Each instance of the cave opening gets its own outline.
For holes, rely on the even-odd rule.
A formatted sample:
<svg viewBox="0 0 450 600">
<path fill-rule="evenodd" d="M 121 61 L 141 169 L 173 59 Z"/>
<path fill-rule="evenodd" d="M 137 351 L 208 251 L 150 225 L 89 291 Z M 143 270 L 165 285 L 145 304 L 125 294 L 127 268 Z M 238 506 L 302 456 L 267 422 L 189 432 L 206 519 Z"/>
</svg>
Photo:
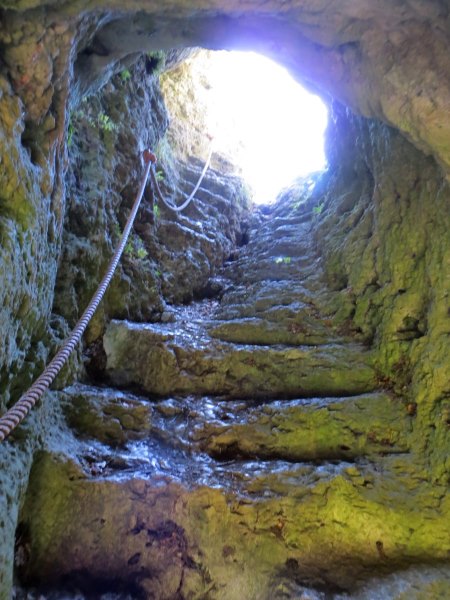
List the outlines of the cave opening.
<svg viewBox="0 0 450 600">
<path fill-rule="evenodd" d="M 198 137 L 211 138 L 214 151 L 221 158 L 220 165 L 222 169 L 240 175 L 248 186 L 255 204 L 272 204 L 280 192 L 299 178 L 307 178 L 311 173 L 323 171 L 326 167 L 324 139 L 328 118 L 328 110 L 321 98 L 308 91 L 297 82 L 284 67 L 263 55 L 252 51 L 217 51 L 199 50 L 178 69 L 180 73 L 163 75 L 163 89 L 169 104 L 169 112 L 174 111 L 178 117 L 185 116 L 186 106 L 181 106 L 179 98 L 174 99 L 180 87 L 188 85 L 191 98 L 197 106 L 196 114 L 189 115 L 190 126 L 197 130 Z"/>
</svg>

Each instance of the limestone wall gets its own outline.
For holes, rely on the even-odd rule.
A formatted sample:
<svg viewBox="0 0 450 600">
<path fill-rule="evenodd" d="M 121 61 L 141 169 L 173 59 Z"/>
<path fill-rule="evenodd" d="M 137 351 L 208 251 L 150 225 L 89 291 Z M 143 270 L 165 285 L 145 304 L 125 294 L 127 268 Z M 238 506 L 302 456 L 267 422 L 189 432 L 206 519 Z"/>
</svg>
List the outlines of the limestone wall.
<svg viewBox="0 0 450 600">
<path fill-rule="evenodd" d="M 450 339 L 449 291 L 450 287 L 450 223 L 448 210 L 450 189 L 435 161 L 425 156 L 394 130 L 378 122 L 357 118 L 341 106 L 335 106 L 328 136 L 329 171 L 324 175 L 314 194 L 317 206 L 316 243 L 323 255 L 329 287 L 337 292 L 327 299 L 327 308 L 342 326 L 362 335 L 368 344 L 376 348 L 380 382 L 410 399 L 410 410 L 416 413 L 416 449 L 421 459 L 432 455 L 435 481 L 448 482 L 449 371 Z"/>
</svg>

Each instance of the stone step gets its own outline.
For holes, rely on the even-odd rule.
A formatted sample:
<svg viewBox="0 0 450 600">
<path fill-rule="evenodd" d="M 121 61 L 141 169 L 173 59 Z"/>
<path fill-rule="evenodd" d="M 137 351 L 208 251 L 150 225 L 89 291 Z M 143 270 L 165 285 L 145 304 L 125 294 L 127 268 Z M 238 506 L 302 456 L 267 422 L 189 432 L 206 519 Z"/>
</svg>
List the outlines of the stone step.
<svg viewBox="0 0 450 600">
<path fill-rule="evenodd" d="M 60 394 L 64 412 L 75 433 L 75 440 L 65 439 L 65 455 L 58 449 L 41 453 L 33 468 L 28 494 L 21 515 L 21 529 L 27 533 L 17 544 L 26 544 L 26 561 L 20 565 L 22 581 L 58 587 L 84 585 L 81 591 L 88 595 L 100 581 L 105 590 L 132 590 L 136 597 L 173 597 L 174 589 L 188 598 L 190 588 L 209 594 L 217 588 L 226 599 L 256 598 L 271 600 L 295 580 L 295 591 L 319 598 L 323 590 L 344 591 L 343 599 L 385 568 L 388 555 L 390 569 L 401 568 L 405 553 L 435 558 L 438 547 L 444 559 L 450 531 L 446 517 L 429 519 L 426 509 L 444 498 L 445 488 L 421 485 L 427 475 L 411 477 L 417 466 L 407 452 L 410 421 L 402 404 L 381 393 L 348 398 L 329 398 L 260 403 L 199 398 L 169 399 L 156 403 L 126 392 L 77 384 Z M 430 535 L 420 535 L 425 526 Z"/>
<path fill-rule="evenodd" d="M 265 219 L 264 221 L 255 223 L 254 232 L 250 245 L 260 246 L 262 250 L 275 241 L 294 240 L 298 243 L 304 241 L 309 244 L 311 243 L 310 237 L 311 229 L 310 219 L 308 215 L 302 215 L 287 222 L 284 219 L 276 218 L 273 221 Z"/>
<path fill-rule="evenodd" d="M 235 489 L 235 477 L 242 479 L 241 493 L 249 482 L 248 473 L 255 468 L 254 460 L 261 445 L 255 438 L 254 452 L 244 451 L 233 456 L 219 455 L 211 449 L 224 433 L 223 428 L 232 429 L 246 424 L 261 435 L 262 421 L 279 409 L 286 422 L 274 435 L 280 436 L 280 446 L 289 444 L 285 434 L 288 420 L 295 427 L 299 426 L 296 408 L 307 414 L 308 408 L 314 411 L 329 405 L 331 414 L 335 403 L 351 401 L 351 399 L 317 399 L 258 403 L 254 401 L 231 401 L 208 397 L 169 398 L 159 401 L 151 401 L 146 397 L 108 387 L 99 387 L 75 383 L 58 394 L 66 419 L 77 439 L 76 454 L 82 467 L 88 475 L 123 479 L 130 476 L 167 475 L 189 487 L 202 483 L 213 486 L 220 485 L 227 489 Z M 296 460 L 294 456 L 298 446 L 297 442 L 292 444 L 294 455 L 283 457 L 275 447 L 273 454 L 266 452 L 259 464 L 258 471 L 261 475 L 283 470 L 294 471 L 293 461 L 303 465 L 319 461 L 324 465 L 327 460 L 323 452 L 309 458 Z M 330 419 L 330 432 L 334 429 L 336 419 L 333 415 Z M 336 460 L 335 452 L 330 450 L 329 460 Z M 348 457 L 342 457 L 345 462 L 354 458 L 349 451 Z M 313 473 L 314 469 L 303 469 L 302 473 Z M 304 430 L 308 431 L 306 416 Z M 211 447 L 207 446 L 206 440 L 211 440 Z M 362 404 L 366 397 L 358 397 Z M 235 411 L 242 413 L 239 418 Z"/>
<path fill-rule="evenodd" d="M 261 238 L 258 237 L 256 241 L 250 240 L 248 247 L 248 252 L 250 253 L 258 249 L 258 254 L 267 255 L 265 256 L 272 255 L 273 257 L 282 256 L 298 256 L 305 253 L 310 254 L 312 253 L 310 241 L 306 239 L 303 230 L 297 231 L 296 232 L 279 238 L 277 237 L 269 236 Z"/>
<path fill-rule="evenodd" d="M 264 239 L 253 245 L 252 238 L 246 247 L 243 257 L 250 263 L 249 259 L 256 251 L 258 255 L 258 262 L 265 260 L 273 261 L 277 264 L 290 264 L 294 258 L 301 258 L 304 260 L 313 261 L 316 257 L 315 251 L 311 247 L 309 242 L 300 238 L 297 240 L 292 240 L 287 238 L 277 239 L 272 238 L 268 240 Z"/>
<path fill-rule="evenodd" d="M 295 318 L 299 312 L 309 311 L 310 317 L 317 314 L 314 304 L 315 297 L 307 287 L 301 282 L 289 282 L 288 286 L 284 281 L 263 281 L 258 283 L 248 284 L 231 284 L 226 290 L 216 314 L 218 320 L 251 317 L 267 318 L 272 321 L 284 320 L 286 318 Z"/>
<path fill-rule="evenodd" d="M 229 177 L 225 178 L 215 171 L 208 169 L 201 183 L 201 187 L 208 190 L 213 193 L 223 196 L 227 196 L 229 194 L 230 184 L 234 179 L 235 186 L 242 187 L 242 182 L 237 178 Z M 184 182 L 183 184 L 179 183 L 178 187 L 182 189 L 192 190 L 197 184 L 203 169 L 203 166 L 193 169 L 191 165 L 180 172 L 180 177 L 179 182 Z"/>
<path fill-rule="evenodd" d="M 196 193 L 194 199 L 180 215 L 185 217 L 197 219 L 206 216 L 217 216 L 221 214 L 225 211 L 231 213 L 230 206 L 230 201 L 221 196 L 200 188 Z M 187 198 L 190 194 L 190 189 L 187 183 L 182 181 L 179 187 L 175 193 L 173 192 L 167 195 L 168 200 L 172 202 L 176 206 L 180 206 Z M 164 211 L 168 210 L 162 203 L 160 208 Z"/>
<path fill-rule="evenodd" d="M 76 432 L 78 438 L 97 440 L 112 447 L 147 448 L 144 452 L 131 451 L 125 464 L 126 453 L 117 458 L 105 460 L 111 474 L 116 468 L 140 470 L 147 465 L 142 457 L 162 455 L 164 446 L 167 460 L 183 463 L 188 472 L 188 461 L 207 463 L 205 453 L 215 459 L 239 466 L 243 459 L 260 459 L 264 461 L 319 462 L 339 459 L 346 461 L 365 456 L 396 454 L 408 452 L 411 417 L 402 401 L 381 392 L 343 398 L 316 398 L 288 400 L 249 401 L 241 400 L 220 400 L 210 397 L 169 398 L 158 402 L 150 402 L 147 398 L 109 388 L 100 388 L 77 384 L 61 392 L 60 399 L 68 423 Z M 129 444 L 143 439 L 144 443 Z"/>
<path fill-rule="evenodd" d="M 314 346 L 342 342 L 342 337 L 335 331 L 327 320 L 317 318 L 309 307 L 304 306 L 295 310 L 280 309 L 277 313 L 273 313 L 266 318 L 249 317 L 245 318 L 237 318 L 221 321 L 217 319 L 205 324 L 211 336 L 220 340 L 237 344 L 263 345 Z M 274 320 L 269 320 L 271 315 Z"/>
<path fill-rule="evenodd" d="M 356 344 L 332 344 L 316 347 L 306 347 L 237 345 L 213 339 L 199 323 L 139 324 L 122 321 L 111 321 L 103 338 L 107 359 L 106 374 L 113 383 L 120 386 L 136 386 L 151 394 L 159 396 L 176 395 L 226 395 L 230 397 L 281 397 L 353 395 L 375 390 L 377 386 L 376 372 L 371 365 L 371 354 Z"/>
<path fill-rule="evenodd" d="M 131 441 L 146 438 L 151 432 L 153 408 L 147 400 L 141 397 L 114 389 L 76 383 L 60 392 L 59 397 L 67 423 L 82 439 L 95 439 L 104 444 L 109 444 L 115 447 L 122 446 Z"/>
<path fill-rule="evenodd" d="M 90 593 L 100 581 L 109 592 L 127 588 L 137 597 L 154 598 L 189 597 L 192 590 L 206 598 L 271 600 L 280 597 L 285 581 L 309 588 L 312 593 L 351 593 L 376 574 L 403 567 L 405 556 L 417 556 L 422 561 L 447 557 L 450 521 L 434 511 L 430 520 L 427 508 L 443 498 L 446 490 L 441 487 L 425 486 L 418 480 L 407 476 L 415 469 L 409 456 L 379 457 L 376 462 L 352 464 L 345 461 L 312 465 L 254 461 L 224 464 L 215 472 L 216 482 L 204 475 L 209 470 L 201 463 L 190 473 L 178 476 L 178 465 L 148 452 L 148 470 L 109 473 L 94 462 L 89 465 L 73 456 L 48 451 L 41 453 L 33 468 L 26 500 L 21 513 L 21 530 L 27 534 L 17 542 L 26 552 L 20 567 L 22 581 L 58 586 L 83 583 L 83 593 Z M 79 443 L 80 452 L 92 452 L 92 444 Z M 219 483 L 222 477 L 228 484 Z"/>
<path fill-rule="evenodd" d="M 208 187 L 201 185 L 195 195 L 195 200 L 201 203 L 207 207 L 212 206 L 225 209 L 229 212 L 229 208 L 230 200 L 226 198 L 230 195 L 230 189 L 224 190 L 223 194 L 212 190 Z M 185 195 L 187 196 L 191 193 L 189 192 Z M 186 189 L 188 190 L 191 188 L 187 187 Z"/>
<path fill-rule="evenodd" d="M 208 194 L 206 199 L 202 199 L 201 189 L 186 209 L 179 213 L 175 213 L 168 208 L 161 202 L 160 207 L 162 218 L 158 220 L 158 226 L 163 221 L 167 222 L 169 221 L 181 223 L 185 227 L 201 232 L 207 223 L 207 229 L 218 237 L 222 238 L 226 236 L 235 243 L 236 239 L 236 232 L 241 231 L 241 225 L 235 212 L 230 209 L 230 201 L 223 198 L 212 194 Z M 181 206 L 188 195 L 176 194 L 167 195 L 177 206 Z M 166 239 L 162 238 L 162 242 L 166 243 Z"/>
<path fill-rule="evenodd" d="M 268 460 L 286 460 L 294 462 L 320 461 L 337 459 L 348 460 L 367 455 L 400 453 L 409 452 L 409 436 L 412 424 L 405 405 L 397 398 L 393 399 L 384 393 L 373 393 L 349 398 L 320 398 L 253 404 L 242 401 L 217 403 L 213 408 L 208 407 L 208 417 L 192 429 L 191 438 L 200 444 L 203 451 L 218 459 L 256 458 Z"/>
<path fill-rule="evenodd" d="M 227 265 L 224 269 L 224 275 L 234 281 L 248 284 L 259 283 L 263 283 L 267 281 L 284 281 L 286 286 L 290 286 L 292 282 L 299 282 L 307 285 L 310 278 L 320 270 L 320 258 L 315 259 L 310 256 L 274 256 L 260 258 L 256 261 L 249 260 L 248 255 L 244 255 L 231 265 Z"/>
<path fill-rule="evenodd" d="M 185 219 L 181 222 L 160 219 L 158 223 L 158 235 L 164 238 L 165 245 L 165 249 L 169 251 L 185 251 L 187 246 L 191 249 L 197 246 L 204 246 L 205 244 L 213 248 L 219 245 L 217 237 L 213 237 L 211 231 L 205 232 L 199 227 Z"/>
</svg>

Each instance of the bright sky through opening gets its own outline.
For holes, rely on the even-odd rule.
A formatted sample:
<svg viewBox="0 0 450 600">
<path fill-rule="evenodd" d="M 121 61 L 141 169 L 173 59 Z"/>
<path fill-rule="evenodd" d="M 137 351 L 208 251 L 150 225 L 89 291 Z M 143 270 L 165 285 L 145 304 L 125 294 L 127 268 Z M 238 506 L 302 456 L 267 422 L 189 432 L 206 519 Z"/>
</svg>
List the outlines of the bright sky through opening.
<svg viewBox="0 0 450 600">
<path fill-rule="evenodd" d="M 215 150 L 230 154 L 230 148 L 234 148 L 233 163 L 237 158 L 242 168 L 242 175 L 253 190 L 255 203 L 272 203 L 281 189 L 287 186 L 296 178 L 325 168 L 324 135 L 328 117 L 328 112 L 323 102 L 300 86 L 284 68 L 265 57 L 251 52 L 215 52 L 210 54 L 208 77 L 210 85 L 208 115 L 209 129 L 215 132 Z"/>
</svg>

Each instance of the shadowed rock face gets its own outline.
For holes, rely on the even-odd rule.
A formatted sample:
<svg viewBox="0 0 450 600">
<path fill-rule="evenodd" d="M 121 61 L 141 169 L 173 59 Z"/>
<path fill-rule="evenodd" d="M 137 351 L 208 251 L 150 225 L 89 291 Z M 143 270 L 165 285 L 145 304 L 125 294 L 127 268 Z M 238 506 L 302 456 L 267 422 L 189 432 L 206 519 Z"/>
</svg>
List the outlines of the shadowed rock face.
<svg viewBox="0 0 450 600">
<path fill-rule="evenodd" d="M 54 597 L 69 598 L 61 586 L 68 580 L 87 594 L 95 589 L 151 598 L 294 598 L 449 597 L 448 568 L 413 566 L 448 560 L 450 532 L 448 498 L 449 357 L 449 138 L 449 30 L 447 2 L 409 2 L 169 2 L 77 1 L 1 0 L 0 129 L 0 339 L 0 385 L 2 407 L 22 392 L 79 312 L 116 238 L 141 170 L 140 150 L 161 141 L 167 123 L 156 79 L 162 49 L 169 65 L 178 62 L 185 47 L 248 48 L 262 51 L 289 67 L 299 79 L 334 101 L 328 139 L 329 168 L 309 195 L 295 186 L 269 216 L 254 214 L 247 249 L 236 253 L 242 235 L 246 201 L 240 183 L 211 172 L 195 204 L 178 220 L 163 212 L 154 222 L 148 197 L 126 258 L 102 310 L 88 333 L 94 386 L 77 386 L 51 396 L 0 451 L 1 470 L 0 517 L 0 598 L 11 598 L 15 533 L 18 521 L 16 563 L 21 581 L 58 587 Z M 169 153 L 162 162 L 165 193 L 189 189 L 201 169 L 197 161 L 179 164 Z M 136 388 L 150 397 L 96 387 L 100 375 L 112 384 Z M 216 293 L 217 299 L 195 308 L 165 307 Z M 207 281 L 227 257 L 235 259 L 222 271 L 222 281 Z M 138 325 L 109 318 L 166 322 Z M 399 572 L 379 582 L 370 579 L 394 571 Z M 141 100 L 150 113 L 138 117 Z"/>
</svg>

